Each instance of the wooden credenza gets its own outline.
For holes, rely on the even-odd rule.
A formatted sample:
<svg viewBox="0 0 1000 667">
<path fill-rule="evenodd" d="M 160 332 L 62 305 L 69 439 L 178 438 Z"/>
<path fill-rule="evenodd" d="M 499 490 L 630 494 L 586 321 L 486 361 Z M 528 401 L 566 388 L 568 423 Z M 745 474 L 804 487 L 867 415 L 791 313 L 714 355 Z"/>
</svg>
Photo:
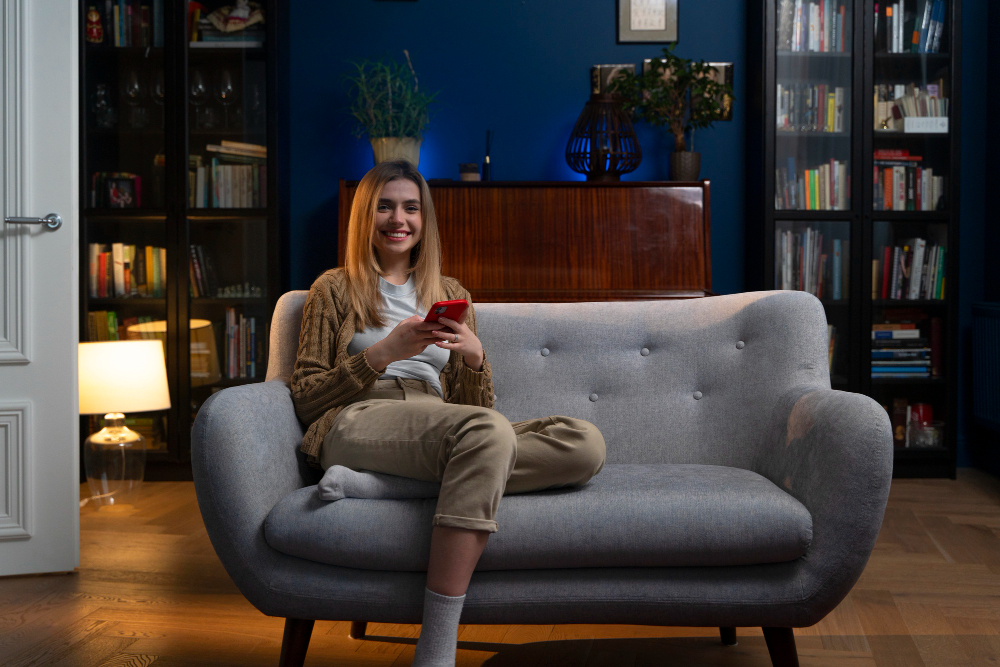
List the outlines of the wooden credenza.
<svg viewBox="0 0 1000 667">
<path fill-rule="evenodd" d="M 459 279 L 477 302 L 533 302 L 621 300 L 701 297 L 711 295 L 709 180 L 694 182 L 632 182 L 610 183 L 564 182 L 430 182 L 430 186 L 443 247 L 443 273 Z M 348 219 L 357 183 L 341 180 L 339 206 L 339 263 L 343 266 Z"/>
</svg>

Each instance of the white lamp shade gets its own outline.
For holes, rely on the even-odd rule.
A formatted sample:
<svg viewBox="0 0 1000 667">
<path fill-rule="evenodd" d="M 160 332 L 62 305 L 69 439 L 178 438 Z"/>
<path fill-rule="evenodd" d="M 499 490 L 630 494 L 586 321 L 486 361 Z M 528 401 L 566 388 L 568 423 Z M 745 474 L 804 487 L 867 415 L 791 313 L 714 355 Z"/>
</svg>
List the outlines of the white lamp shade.
<svg viewBox="0 0 1000 667">
<path fill-rule="evenodd" d="M 163 410 L 170 408 L 170 401 L 162 342 L 158 340 L 129 340 L 79 343 L 78 361 L 79 377 L 79 414 L 127 413 Z"/>
</svg>

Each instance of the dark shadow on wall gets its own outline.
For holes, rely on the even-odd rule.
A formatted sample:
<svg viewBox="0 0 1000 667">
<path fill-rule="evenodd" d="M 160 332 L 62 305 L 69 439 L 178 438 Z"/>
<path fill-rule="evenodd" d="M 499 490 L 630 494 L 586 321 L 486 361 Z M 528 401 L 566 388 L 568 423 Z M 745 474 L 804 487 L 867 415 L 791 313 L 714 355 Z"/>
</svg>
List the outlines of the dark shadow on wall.
<svg viewBox="0 0 1000 667">
<path fill-rule="evenodd" d="M 338 196 L 332 196 L 302 218 L 301 231 L 293 241 L 294 245 L 290 250 L 290 260 L 292 267 L 292 280 L 291 289 L 308 289 L 316 278 L 323 272 L 338 265 Z"/>
</svg>

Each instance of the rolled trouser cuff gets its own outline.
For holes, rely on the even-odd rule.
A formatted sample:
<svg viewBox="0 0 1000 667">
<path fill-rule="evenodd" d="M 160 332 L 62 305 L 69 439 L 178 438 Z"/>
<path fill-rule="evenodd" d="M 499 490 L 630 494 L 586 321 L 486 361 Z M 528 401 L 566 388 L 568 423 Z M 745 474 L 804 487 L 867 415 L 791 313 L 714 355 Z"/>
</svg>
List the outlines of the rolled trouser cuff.
<svg viewBox="0 0 1000 667">
<path fill-rule="evenodd" d="M 492 533 L 498 532 L 498 526 L 497 522 L 492 520 L 471 518 L 440 514 L 435 514 L 433 521 L 434 525 L 461 529 L 486 531 Z"/>
</svg>

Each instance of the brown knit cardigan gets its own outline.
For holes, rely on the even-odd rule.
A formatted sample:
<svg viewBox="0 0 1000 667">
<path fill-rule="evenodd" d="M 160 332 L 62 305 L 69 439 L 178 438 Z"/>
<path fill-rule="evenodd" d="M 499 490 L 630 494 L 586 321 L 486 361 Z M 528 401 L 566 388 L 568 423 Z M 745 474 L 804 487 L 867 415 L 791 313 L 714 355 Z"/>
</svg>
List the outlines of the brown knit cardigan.
<svg viewBox="0 0 1000 667">
<path fill-rule="evenodd" d="M 296 362 L 291 379 L 291 392 L 297 416 L 308 428 L 300 446 L 310 464 L 317 466 L 320 445 L 343 406 L 352 398 L 372 387 L 382 373 L 369 365 L 363 351 L 352 356 L 346 351 L 357 329 L 356 315 L 350 309 L 347 295 L 346 274 L 342 268 L 327 270 L 314 283 L 310 289 L 304 308 Z M 444 400 L 451 403 L 493 407 L 494 390 L 490 365 L 485 356 L 482 371 L 471 370 L 457 352 L 453 351 L 440 376 Z M 467 299 L 470 303 L 466 323 L 473 332 L 477 332 L 475 314 L 469 294 L 455 278 L 442 277 L 442 287 L 448 299 Z"/>
</svg>

